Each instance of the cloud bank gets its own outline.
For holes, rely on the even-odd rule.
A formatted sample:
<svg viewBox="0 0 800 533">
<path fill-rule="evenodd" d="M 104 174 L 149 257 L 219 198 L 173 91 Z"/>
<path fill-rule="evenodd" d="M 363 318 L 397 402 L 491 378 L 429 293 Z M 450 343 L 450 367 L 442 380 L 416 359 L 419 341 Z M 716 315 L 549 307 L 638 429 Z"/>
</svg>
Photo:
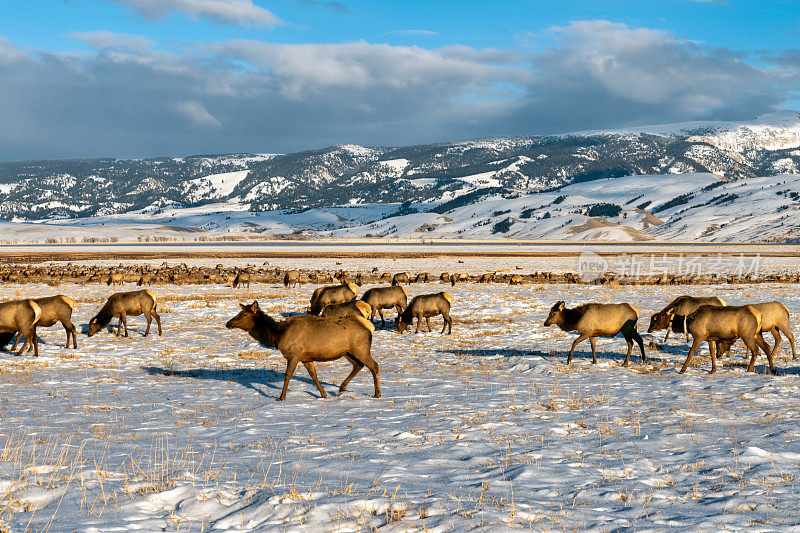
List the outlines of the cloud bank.
<svg viewBox="0 0 800 533">
<path fill-rule="evenodd" d="M 184 155 L 196 153 L 292 151 L 345 142 L 373 145 L 408 144 L 494 135 L 526 135 L 702 119 L 748 119 L 779 107 L 796 96 L 800 81 L 796 50 L 750 60 L 749 55 L 725 49 L 711 49 L 661 31 L 602 21 L 579 21 L 549 30 L 553 45 L 539 52 L 450 46 L 436 49 L 357 42 L 334 44 L 274 44 L 246 39 L 172 47 L 137 36 L 100 32 L 72 34 L 90 48 L 90 52 L 57 53 L 23 50 L 0 38 L 0 115 L 5 119 L 0 134 L 0 159 L 82 156 L 117 156 Z M 188 1 L 162 2 L 158 5 L 203 5 Z M 149 2 L 126 0 L 144 6 Z M 227 4 L 251 4 L 232 0 Z"/>
</svg>

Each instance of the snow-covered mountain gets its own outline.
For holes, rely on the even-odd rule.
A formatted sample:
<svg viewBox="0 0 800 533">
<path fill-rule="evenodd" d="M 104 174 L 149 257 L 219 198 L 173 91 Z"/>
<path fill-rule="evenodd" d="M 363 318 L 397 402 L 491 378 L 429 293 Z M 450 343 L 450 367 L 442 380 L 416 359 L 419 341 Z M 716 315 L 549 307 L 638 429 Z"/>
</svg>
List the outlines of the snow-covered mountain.
<svg viewBox="0 0 800 533">
<path fill-rule="evenodd" d="M 85 159 L 0 163 L 0 216 L 6 220 L 39 222 L 69 219 L 72 226 L 85 227 L 100 221 L 150 224 L 154 221 L 215 232 L 245 231 L 272 234 L 311 231 L 332 235 L 415 236 L 511 236 L 523 238 L 763 240 L 795 238 L 790 229 L 798 192 L 794 184 L 800 169 L 800 113 L 781 110 L 748 123 L 699 122 L 537 137 L 496 138 L 404 147 L 368 147 L 346 145 L 289 154 L 241 154 L 133 160 Z M 761 187 L 777 188 L 770 193 L 758 194 Z M 212 216 L 223 211 L 226 218 Z"/>
</svg>

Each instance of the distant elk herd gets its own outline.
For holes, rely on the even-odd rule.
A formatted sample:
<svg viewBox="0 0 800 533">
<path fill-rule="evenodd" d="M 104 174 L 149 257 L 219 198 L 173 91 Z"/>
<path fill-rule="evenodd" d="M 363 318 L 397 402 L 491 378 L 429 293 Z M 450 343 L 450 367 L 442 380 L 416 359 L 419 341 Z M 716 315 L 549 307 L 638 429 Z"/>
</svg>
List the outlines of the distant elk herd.
<svg viewBox="0 0 800 533">
<path fill-rule="evenodd" d="M 373 375 L 375 397 L 380 397 L 379 368 L 371 353 L 376 312 L 383 327 L 386 323 L 385 310 L 395 310 L 395 327 L 400 334 L 415 324 L 417 334 L 423 322 L 431 333 L 430 318 L 441 315 L 443 320 L 442 334 L 452 332 L 453 321 L 450 312 L 454 299 L 447 291 L 410 297 L 405 285 L 428 282 L 436 278 L 427 273 L 378 273 L 377 269 L 350 277 L 347 272 L 327 273 L 267 268 L 227 269 L 218 264 L 215 269 L 191 268 L 183 264 L 170 268 L 164 263 L 161 268 L 120 266 L 112 269 L 67 267 L 37 267 L 0 271 L 0 278 L 5 281 L 51 282 L 71 279 L 81 282 L 104 282 L 111 286 L 135 281 L 139 286 L 157 283 L 228 283 L 233 287 L 250 287 L 251 281 L 282 282 L 287 291 L 304 282 L 337 281 L 314 290 L 305 314 L 278 321 L 266 314 L 257 303 L 241 304 L 239 313 L 225 324 L 228 329 L 242 329 L 263 346 L 278 349 L 287 361 L 283 389 L 279 399 L 285 399 L 289 383 L 298 363 L 303 364 L 324 398 L 326 394 L 318 379 L 314 363 L 346 358 L 354 368 L 339 388 L 342 392 L 365 365 Z M 771 371 L 775 374 L 774 355 L 784 335 L 788 340 L 795 360 L 797 356 L 787 308 L 778 301 L 731 307 L 719 298 L 683 295 L 677 298 L 651 317 L 648 333 L 666 329 L 665 343 L 671 331 L 692 338 L 692 344 L 680 373 L 684 373 L 702 342 L 708 343 L 712 374 L 716 369 L 716 358 L 730 351 L 732 344 L 739 338 L 745 343 L 749 357 L 748 371 L 753 371 L 759 349 L 765 353 Z M 628 345 L 623 367 L 628 365 L 632 351 L 637 346 L 643 362 L 647 361 L 643 340 L 637 329 L 639 310 L 627 303 L 587 303 L 569 309 L 564 301 L 558 301 L 550 310 L 544 324 L 579 334 L 569 349 L 566 363 L 570 363 L 577 345 L 588 338 L 591 346 L 592 363 L 597 363 L 596 338 L 622 335 Z M 24 339 L 18 355 L 31 350 L 38 356 L 37 327 L 49 327 L 60 321 L 66 333 L 66 347 L 77 348 L 76 328 L 71 319 L 76 302 L 65 295 L 0 302 L 0 350 L 15 339 L 13 349 Z M 144 336 L 148 335 L 153 319 L 161 336 L 162 328 L 155 292 L 145 289 L 114 293 L 89 322 L 85 332 L 90 337 L 105 329 L 116 318 L 116 335 L 128 336 L 127 317 L 144 315 L 147 325 Z M 437 280 L 453 285 L 469 281 L 484 283 L 502 281 L 513 285 L 533 280 L 544 282 L 576 282 L 568 275 L 543 272 L 530 275 L 499 273 L 477 275 L 441 273 Z M 357 299 L 361 285 L 368 282 L 390 284 L 369 288 Z M 771 348 L 762 336 L 764 332 L 771 332 L 776 343 Z"/>
</svg>

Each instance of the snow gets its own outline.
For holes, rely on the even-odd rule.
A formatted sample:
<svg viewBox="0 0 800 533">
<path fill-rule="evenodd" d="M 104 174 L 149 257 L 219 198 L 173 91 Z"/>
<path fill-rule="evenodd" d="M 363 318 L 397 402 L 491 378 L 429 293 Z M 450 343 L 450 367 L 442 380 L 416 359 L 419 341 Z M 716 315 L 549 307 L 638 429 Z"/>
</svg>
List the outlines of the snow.
<svg viewBox="0 0 800 533">
<path fill-rule="evenodd" d="M 408 165 L 409 164 L 409 160 L 401 158 L 400 159 L 396 159 L 380 161 L 378 163 L 382 166 L 389 169 L 389 170 L 398 175 L 402 174 Z"/>
<path fill-rule="evenodd" d="M 762 353 L 755 375 L 744 372 L 741 348 L 712 376 L 704 348 L 685 376 L 677 373 L 688 349 L 680 337 L 661 344 L 662 334 L 643 334 L 650 362 L 643 365 L 636 351 L 629 367 L 621 367 L 625 345 L 621 339 L 598 339 L 599 365 L 591 365 L 588 342 L 579 346 L 572 364 L 565 365 L 565 352 L 575 335 L 541 326 L 552 303 L 566 297 L 569 306 L 586 301 L 630 301 L 640 310 L 639 332 L 645 331 L 647 318 L 686 287 L 463 284 L 445 289 L 455 297 L 453 336 L 440 336 L 440 318 L 433 318 L 434 333 L 404 334 L 377 327 L 372 351 L 381 368 L 382 399 L 373 399 L 369 373 L 362 371 L 342 396 L 335 392 L 351 367 L 344 360 L 316 365 L 329 398 L 322 400 L 302 368 L 291 381 L 287 402 L 277 403 L 285 362 L 278 352 L 261 347 L 241 331 L 225 329 L 224 322 L 238 311 L 238 302 L 256 300 L 274 316 L 302 311 L 316 284 L 285 292 L 282 286 L 257 283 L 247 292 L 219 286 L 157 286 L 165 335 L 144 337 L 142 317 L 129 317 L 130 338 L 79 335 L 79 350 L 64 350 L 61 326 L 42 330 L 41 357 L 3 357 L 0 363 L 2 453 L 0 457 L 0 520 L 9 530 L 48 529 L 55 531 L 208 530 L 387 530 L 655 530 L 782 529 L 798 527 L 800 498 L 795 486 L 800 467 L 797 365 L 784 342 L 777 355 L 778 376 L 767 375 Z M 795 285 L 696 286 L 692 293 L 718 295 L 732 304 L 777 299 L 787 304 L 795 321 L 800 309 Z M 57 290 L 77 299 L 74 323 L 84 325 L 112 290 L 103 285 L 62 284 Z M 53 287 L 31 284 L 0 286 L 2 299 L 52 294 Z M 396 271 L 450 266 L 449 260 L 402 260 Z M 411 295 L 444 290 L 442 284 L 411 285 Z M 526 268 L 541 270 L 558 259 L 552 258 L 526 263 Z M 316 267 L 336 269 L 343 267 L 316 258 Z M 461 256 L 466 271 L 475 268 L 471 258 Z"/>
<path fill-rule="evenodd" d="M 189 194 L 189 201 L 197 201 L 201 199 L 212 198 L 224 198 L 231 194 L 236 186 L 248 176 L 250 170 L 239 171 L 215 174 L 191 180 L 184 185 L 185 190 L 193 189 Z"/>
</svg>

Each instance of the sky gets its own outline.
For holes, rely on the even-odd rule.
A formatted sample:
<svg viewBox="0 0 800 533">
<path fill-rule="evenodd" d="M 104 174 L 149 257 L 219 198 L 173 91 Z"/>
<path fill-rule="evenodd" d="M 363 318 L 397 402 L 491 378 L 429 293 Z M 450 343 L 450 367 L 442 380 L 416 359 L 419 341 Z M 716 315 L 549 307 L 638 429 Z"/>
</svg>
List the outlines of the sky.
<svg viewBox="0 0 800 533">
<path fill-rule="evenodd" d="M 222 153 L 275 153 L 317 148 L 335 144 L 404 145 L 503 135 L 532 135 L 699 120 L 748 120 L 777 109 L 800 109 L 800 1 L 686 0 L 561 0 L 427 1 L 407 0 L 1 0 L 0 5 L 0 160 L 76 157 L 143 157 Z"/>
</svg>

